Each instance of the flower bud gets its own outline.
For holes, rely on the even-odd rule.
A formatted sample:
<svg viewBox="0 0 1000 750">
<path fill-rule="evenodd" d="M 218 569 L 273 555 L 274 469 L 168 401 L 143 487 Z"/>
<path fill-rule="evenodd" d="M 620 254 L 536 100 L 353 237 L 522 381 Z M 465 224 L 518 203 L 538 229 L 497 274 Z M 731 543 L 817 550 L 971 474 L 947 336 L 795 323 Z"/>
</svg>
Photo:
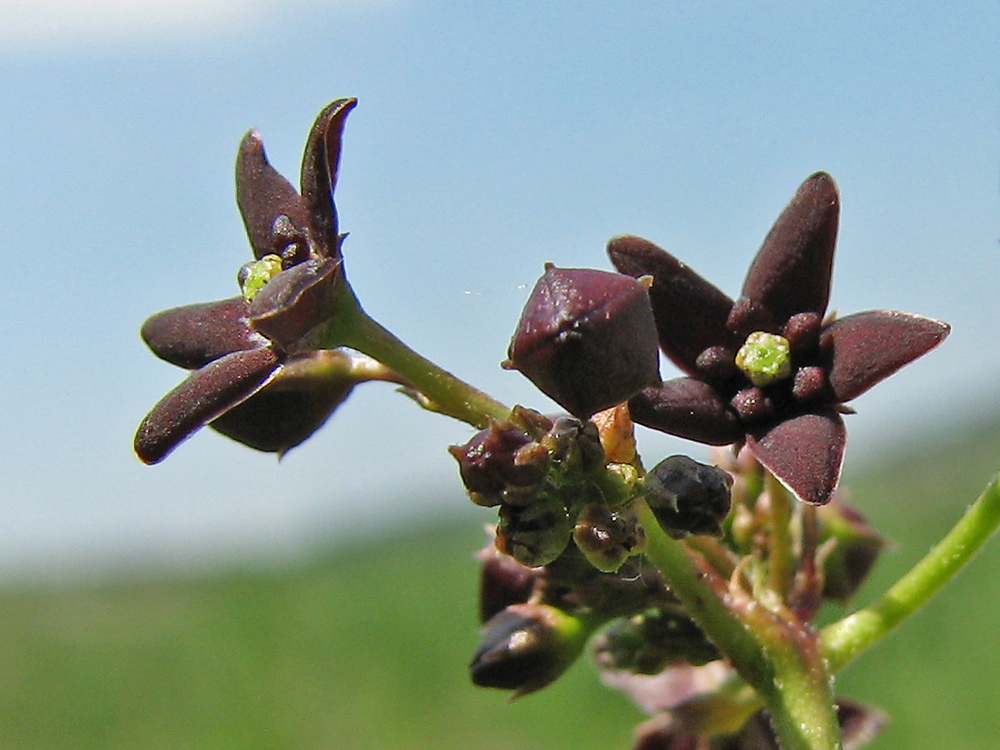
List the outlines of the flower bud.
<svg viewBox="0 0 1000 750">
<path fill-rule="evenodd" d="M 645 544 L 645 534 L 634 515 L 630 511 L 612 508 L 598 504 L 591 504 L 584 509 L 578 517 L 573 532 L 573 538 L 577 546 L 595 568 L 606 573 L 617 572 L 629 557 L 641 551 Z"/>
<path fill-rule="evenodd" d="M 508 606 L 527 602 L 533 592 L 537 578 L 536 571 L 521 564 L 508 555 L 501 553 L 491 544 L 479 553 L 482 564 L 480 581 L 479 604 L 480 622 L 485 623 Z"/>
<path fill-rule="evenodd" d="M 526 504 L 534 495 L 534 487 L 543 480 L 549 465 L 549 455 L 546 449 L 532 440 L 526 432 L 510 420 L 497 420 L 478 433 L 465 446 L 450 446 L 449 451 L 459 463 L 461 477 L 471 497 L 476 504 L 488 507 L 505 502 L 516 504 Z"/>
<path fill-rule="evenodd" d="M 719 652 L 700 629 L 680 606 L 658 609 L 652 609 L 627 619 L 620 620 L 606 630 L 594 643 L 594 653 L 597 663 L 604 669 L 627 670 L 639 674 L 656 675 L 668 666 L 680 664 L 699 666 L 719 658 Z"/>
<path fill-rule="evenodd" d="M 573 522 L 565 506 L 558 497 L 544 496 L 529 505 L 519 506 L 505 504 L 500 506 L 500 520 L 496 533 L 495 545 L 499 551 L 509 555 L 522 564 L 529 567 L 539 567 L 549 564 L 561 554 L 568 544 L 573 528 Z"/>
<path fill-rule="evenodd" d="M 679 538 L 688 533 L 722 536 L 722 523 L 728 514 L 731 506 L 731 489 L 733 481 L 730 475 L 718 467 L 701 464 L 684 455 L 675 455 L 663 460 L 652 469 L 644 480 L 643 494 L 659 523 L 667 533 Z"/>
<path fill-rule="evenodd" d="M 542 391 L 575 416 L 585 419 L 597 412 L 627 400 L 642 388 L 660 383 L 657 333 L 647 290 L 649 284 L 624 275 L 587 269 L 558 269 L 549 263 L 527 302 L 511 342 L 505 367 L 519 370 Z"/>
<path fill-rule="evenodd" d="M 817 509 L 821 542 L 829 546 L 829 551 L 823 559 L 824 585 L 822 595 L 826 598 L 846 604 L 865 581 L 879 555 L 888 544 L 887 540 L 867 522 L 865 518 L 852 507 L 835 495 L 832 502 Z"/>
<path fill-rule="evenodd" d="M 513 698 L 538 690 L 558 678 L 580 655 L 591 629 L 583 620 L 550 606 L 538 604 L 518 604 L 510 606 L 490 619 L 484 627 L 485 634 L 475 652 L 470 667 L 472 682 L 478 686 L 514 690 Z"/>
</svg>

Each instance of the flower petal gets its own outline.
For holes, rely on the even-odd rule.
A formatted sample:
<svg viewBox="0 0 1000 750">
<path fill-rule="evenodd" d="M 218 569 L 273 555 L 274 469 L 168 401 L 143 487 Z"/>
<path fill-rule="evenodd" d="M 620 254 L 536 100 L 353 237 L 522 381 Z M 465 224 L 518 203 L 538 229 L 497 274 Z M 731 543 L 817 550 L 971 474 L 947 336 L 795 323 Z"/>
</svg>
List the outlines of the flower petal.
<svg viewBox="0 0 1000 750">
<path fill-rule="evenodd" d="M 830 501 L 839 482 L 845 449 L 846 433 L 842 419 L 839 414 L 831 410 L 803 414 L 759 429 L 747 435 L 747 446 L 762 465 L 768 470 L 800 500 L 815 505 L 823 505 Z"/>
<path fill-rule="evenodd" d="M 241 296 L 221 301 L 188 305 L 163 311 L 152 316 L 144 322 L 140 332 L 144 341 L 157 356 L 175 365 L 189 369 L 195 369 L 203 366 L 209 362 L 232 352 L 260 347 L 268 343 L 248 327 L 247 306 Z"/>
<path fill-rule="evenodd" d="M 258 450 L 282 455 L 308 438 L 325 423 L 337 407 L 346 400 L 358 380 L 351 372 L 351 357 L 338 350 L 323 350 L 287 360 L 263 387 L 243 402 L 228 410 L 211 423 L 210 427 L 232 439 Z"/>
<path fill-rule="evenodd" d="M 849 401 L 910 362 L 937 346 L 949 333 L 950 327 L 945 323 L 913 314 L 890 311 L 868 311 L 838 319 L 825 327 L 821 335 L 821 348 L 829 363 L 828 377 L 837 402 Z"/>
<path fill-rule="evenodd" d="M 723 445 L 740 441 L 744 435 L 739 419 L 717 392 L 708 384 L 692 378 L 680 378 L 664 382 L 661 386 L 644 389 L 629 401 L 629 409 L 633 421 L 653 429 L 711 445 Z"/>
<path fill-rule="evenodd" d="M 333 308 L 335 287 L 341 279 L 341 259 L 324 258 L 320 259 L 313 258 L 279 273 L 270 279 L 253 299 L 249 309 L 249 317 L 253 327 L 289 354 L 299 349 L 304 337 L 316 326 L 328 320 Z"/>
<path fill-rule="evenodd" d="M 293 233 L 305 238 L 308 233 L 309 223 L 307 207 L 292 185 L 268 163 L 260 135 L 255 131 L 250 131 L 244 136 L 239 149 L 236 167 L 237 201 L 254 254 L 258 259 L 268 254 L 282 255 L 286 245 L 295 240 L 283 226 L 280 232 L 275 232 L 275 223 L 279 216 L 287 216 Z"/>
<path fill-rule="evenodd" d="M 336 184 L 341 148 L 342 133 L 347 114 L 357 105 L 357 99 L 341 99 L 330 104 L 318 116 L 309 134 L 303 158 L 301 177 L 302 196 L 311 218 L 311 225 L 322 252 L 331 257 L 339 257 L 340 237 L 333 193 Z"/>
<path fill-rule="evenodd" d="M 824 315 L 828 302 L 839 217 L 839 200 L 835 184 L 829 174 L 818 172 L 804 182 L 771 229 L 749 270 L 741 293 L 743 297 L 763 306 L 779 325 L 796 313 L 813 312 Z"/>
<path fill-rule="evenodd" d="M 134 444 L 135 452 L 144 463 L 151 464 L 161 461 L 178 445 L 198 429 L 253 394 L 268 380 L 279 364 L 279 357 L 270 347 L 230 353 L 192 373 L 187 379 L 163 398 L 144 419 L 137 432 Z"/>
<path fill-rule="evenodd" d="M 634 236 L 625 236 L 611 239 L 607 250 L 611 260 L 619 272 L 636 277 L 651 275 L 655 281 L 649 291 L 661 347 L 670 359 L 689 375 L 699 375 L 695 363 L 699 355 L 709 347 L 731 345 L 730 335 L 726 329 L 726 320 L 734 303 L 731 299 L 680 261 L 652 243 Z"/>
</svg>

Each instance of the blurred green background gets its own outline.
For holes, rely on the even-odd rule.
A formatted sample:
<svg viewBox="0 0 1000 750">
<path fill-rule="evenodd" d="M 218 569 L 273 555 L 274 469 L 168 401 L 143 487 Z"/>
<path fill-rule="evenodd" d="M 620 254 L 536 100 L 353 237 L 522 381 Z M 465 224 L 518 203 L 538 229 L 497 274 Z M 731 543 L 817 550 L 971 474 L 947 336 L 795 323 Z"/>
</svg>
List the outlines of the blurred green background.
<svg viewBox="0 0 1000 750">
<path fill-rule="evenodd" d="M 69 584 L 7 584 L 0 595 L 0 747 L 26 750 L 204 748 L 222 749 L 367 748 L 587 749 L 629 748 L 632 727 L 644 718 L 623 696 L 602 687 L 590 665 L 582 661 L 552 687 L 511 704 L 503 693 L 476 689 L 467 680 L 466 665 L 477 640 L 475 610 L 477 567 L 472 554 L 484 541 L 482 526 L 493 513 L 456 500 L 456 515 L 316 551 L 310 561 L 282 566 L 229 568 L 209 574 L 117 576 Z M 993 602 L 1000 569 L 1000 545 L 984 551 L 952 586 L 892 636 L 847 669 L 839 681 L 840 692 L 886 709 L 893 720 L 874 748 L 995 748 L 1000 738 L 1000 651 L 996 647 L 1000 610 Z M 1000 421 L 920 439 L 869 461 L 845 481 L 852 500 L 896 543 L 858 599 L 869 600 L 915 561 L 948 528 L 1000 464 Z"/>
</svg>

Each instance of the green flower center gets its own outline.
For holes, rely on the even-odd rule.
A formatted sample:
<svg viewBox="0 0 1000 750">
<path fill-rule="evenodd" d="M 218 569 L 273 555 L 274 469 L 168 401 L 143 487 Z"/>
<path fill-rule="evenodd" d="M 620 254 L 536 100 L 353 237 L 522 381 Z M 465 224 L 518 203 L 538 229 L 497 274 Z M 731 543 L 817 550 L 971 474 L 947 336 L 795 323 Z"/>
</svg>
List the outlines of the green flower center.
<svg viewBox="0 0 1000 750">
<path fill-rule="evenodd" d="M 792 372 L 792 364 L 790 356 L 790 346 L 788 340 L 778 335 L 758 331 L 750 334 L 736 356 L 735 363 L 755 386 L 762 387 L 790 376 Z"/>
<path fill-rule="evenodd" d="M 249 304 L 265 284 L 282 270 L 282 260 L 278 255 L 267 255 L 256 261 L 247 264 L 240 269 L 239 280 L 244 300 Z"/>
</svg>

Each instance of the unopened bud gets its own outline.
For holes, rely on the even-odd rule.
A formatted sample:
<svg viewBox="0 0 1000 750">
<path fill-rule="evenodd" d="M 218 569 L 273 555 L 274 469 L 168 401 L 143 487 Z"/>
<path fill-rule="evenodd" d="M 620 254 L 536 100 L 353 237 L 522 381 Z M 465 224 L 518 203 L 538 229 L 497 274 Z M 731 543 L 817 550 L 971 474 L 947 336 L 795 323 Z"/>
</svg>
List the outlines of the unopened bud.
<svg viewBox="0 0 1000 750">
<path fill-rule="evenodd" d="M 519 426 L 508 420 L 499 420 L 482 430 L 463 446 L 453 446 L 448 449 L 459 463 L 461 477 L 474 502 L 484 506 L 491 506 L 506 502 L 521 504 L 532 496 L 531 489 L 543 479 L 549 464 L 549 456 L 547 450 L 533 441 Z"/>
<path fill-rule="evenodd" d="M 659 384 L 657 332 L 645 283 L 624 275 L 587 269 L 560 269 L 549 264 L 532 292 L 511 342 L 505 367 L 519 370 L 541 390 L 575 416 L 585 419 L 597 412 L 623 402 L 645 387 Z"/>
<path fill-rule="evenodd" d="M 478 553 L 482 563 L 480 582 L 479 604 L 480 622 L 484 623 L 510 605 L 524 603 L 528 601 L 534 589 L 536 581 L 536 571 L 523 565 L 507 555 L 499 552 L 495 546 L 491 545 Z"/>
<path fill-rule="evenodd" d="M 617 572 L 629 557 L 641 551 L 645 544 L 645 534 L 634 515 L 629 510 L 612 508 L 598 504 L 591 504 L 585 508 L 577 519 L 573 532 L 573 538 L 577 546 L 597 570 L 608 573 Z"/>
<path fill-rule="evenodd" d="M 594 645 L 595 658 L 602 668 L 625 670 L 648 675 L 656 674 L 669 666 L 680 664 L 699 666 L 719 658 L 719 652 L 685 611 L 680 606 L 661 609 L 653 609 L 617 622 L 604 632 Z"/>
<path fill-rule="evenodd" d="M 829 549 L 823 560 L 824 584 L 823 597 L 846 604 L 865 581 L 879 555 L 888 545 L 887 540 L 859 513 L 836 495 L 833 501 L 817 509 L 820 531 L 820 539 Z"/>
<path fill-rule="evenodd" d="M 470 670 L 473 683 L 479 686 L 513 690 L 516 697 L 538 690 L 558 678 L 580 655 L 591 629 L 583 620 L 550 606 L 538 604 L 519 604 L 510 606 L 489 620 L 484 627 L 485 633 L 472 659 Z"/>
<path fill-rule="evenodd" d="M 522 564 L 532 568 L 549 564 L 561 554 L 569 542 L 573 527 L 573 522 L 564 504 L 557 497 L 545 496 L 526 506 L 500 505 L 500 522 L 497 528 L 495 544 L 499 551 L 509 555 Z"/>
<path fill-rule="evenodd" d="M 728 514 L 731 506 L 731 489 L 733 481 L 730 475 L 718 467 L 701 464 L 686 456 L 677 455 L 666 458 L 655 466 L 644 479 L 643 495 L 660 524 L 667 533 L 679 538 L 687 533 L 722 536 L 722 523 Z"/>
</svg>

